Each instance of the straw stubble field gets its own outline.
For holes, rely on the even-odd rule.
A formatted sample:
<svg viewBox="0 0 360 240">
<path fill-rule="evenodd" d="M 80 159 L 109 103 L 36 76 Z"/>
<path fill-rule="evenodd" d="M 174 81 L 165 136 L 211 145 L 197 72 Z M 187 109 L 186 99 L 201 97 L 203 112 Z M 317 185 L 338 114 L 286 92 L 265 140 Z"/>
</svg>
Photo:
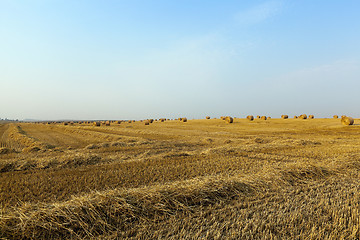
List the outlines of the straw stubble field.
<svg viewBox="0 0 360 240">
<path fill-rule="evenodd" d="M 155 121 L 148 125 L 138 121 L 97 127 L 92 124 L 59 124 L 9 123 L 0 125 L 0 201 L 1 205 L 0 237 L 12 239 L 78 239 L 87 238 L 110 239 L 122 238 L 137 239 L 289 239 L 356 239 L 360 237 L 360 179 L 360 126 L 356 124 L 349 126 L 342 126 L 339 119 L 290 119 L 250 120 L 235 118 L 231 124 L 219 119 L 212 119 L 180 121 Z"/>
</svg>

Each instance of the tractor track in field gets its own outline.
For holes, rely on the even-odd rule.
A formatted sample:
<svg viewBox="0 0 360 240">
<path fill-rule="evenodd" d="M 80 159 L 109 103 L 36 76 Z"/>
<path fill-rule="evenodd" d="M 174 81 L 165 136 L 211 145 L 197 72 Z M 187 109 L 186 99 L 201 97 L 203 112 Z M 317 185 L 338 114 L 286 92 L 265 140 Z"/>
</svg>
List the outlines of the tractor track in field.
<svg viewBox="0 0 360 240">
<path fill-rule="evenodd" d="M 30 136 L 35 139 L 46 144 L 56 147 L 69 147 L 80 148 L 85 146 L 90 143 L 89 142 L 89 141 L 85 139 L 80 135 L 72 133 L 67 133 L 58 129 L 52 128 L 50 131 L 49 128 L 44 128 L 43 126 L 29 125 L 28 126 L 24 126 L 22 127 L 25 132 L 26 132 L 28 136 Z"/>
<path fill-rule="evenodd" d="M 7 129 L 9 128 L 9 124 L 0 124 L 0 147 L 8 147 L 7 139 L 6 134 Z"/>
</svg>

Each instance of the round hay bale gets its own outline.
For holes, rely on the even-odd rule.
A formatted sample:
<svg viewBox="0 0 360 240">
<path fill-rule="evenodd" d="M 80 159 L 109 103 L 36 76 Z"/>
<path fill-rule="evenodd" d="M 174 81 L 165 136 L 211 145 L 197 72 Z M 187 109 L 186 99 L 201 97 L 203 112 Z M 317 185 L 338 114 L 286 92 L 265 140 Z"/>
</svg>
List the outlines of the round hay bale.
<svg viewBox="0 0 360 240">
<path fill-rule="evenodd" d="M 314 119 L 314 115 L 309 115 L 308 118 L 310 119 Z"/>
<path fill-rule="evenodd" d="M 64 122 L 63 125 L 65 125 L 65 126 L 69 124 L 66 122 Z"/>
<path fill-rule="evenodd" d="M 299 117 L 295 115 L 294 118 L 295 119 L 297 119 Z"/>
<path fill-rule="evenodd" d="M 150 120 L 147 120 L 143 123 L 146 125 L 150 125 Z"/>
<path fill-rule="evenodd" d="M 154 119 L 149 119 L 149 122 L 152 123 L 153 123 Z"/>
<path fill-rule="evenodd" d="M 333 117 L 334 119 L 338 119 L 338 115 L 334 115 Z"/>
<path fill-rule="evenodd" d="M 226 122 L 229 123 L 233 123 L 233 118 L 229 116 L 228 115 L 225 119 Z"/>
<path fill-rule="evenodd" d="M 250 115 L 249 114 L 246 118 L 251 121 L 255 120 L 254 119 L 254 116 Z"/>
<path fill-rule="evenodd" d="M 263 120 L 267 120 L 267 117 L 265 116 L 261 116 L 261 118 L 259 119 Z"/>
<path fill-rule="evenodd" d="M 303 114 L 298 117 L 301 119 L 307 119 L 307 115 L 305 114 Z"/>
<path fill-rule="evenodd" d="M 226 117 L 225 116 L 221 116 L 220 119 L 222 120 L 226 120 Z"/>
<path fill-rule="evenodd" d="M 281 115 L 281 118 L 284 119 L 288 119 L 290 117 L 287 115 Z"/>
<path fill-rule="evenodd" d="M 187 122 L 187 118 L 182 118 L 182 122 Z"/>
<path fill-rule="evenodd" d="M 259 119 L 261 118 L 258 114 L 256 118 Z"/>
<path fill-rule="evenodd" d="M 93 125 L 96 126 L 101 126 L 101 123 L 99 122 L 93 122 Z"/>
<path fill-rule="evenodd" d="M 354 123 L 354 119 L 351 117 L 347 117 L 345 116 L 341 118 L 341 123 L 344 125 L 353 125 Z"/>
<path fill-rule="evenodd" d="M 270 115 L 267 119 L 269 119 L 267 120 L 271 119 Z"/>
<path fill-rule="evenodd" d="M 206 119 L 210 119 L 210 116 L 206 116 Z"/>
<path fill-rule="evenodd" d="M 110 126 L 111 122 L 110 124 L 110 121 L 106 121 L 105 124 L 106 126 Z"/>
</svg>

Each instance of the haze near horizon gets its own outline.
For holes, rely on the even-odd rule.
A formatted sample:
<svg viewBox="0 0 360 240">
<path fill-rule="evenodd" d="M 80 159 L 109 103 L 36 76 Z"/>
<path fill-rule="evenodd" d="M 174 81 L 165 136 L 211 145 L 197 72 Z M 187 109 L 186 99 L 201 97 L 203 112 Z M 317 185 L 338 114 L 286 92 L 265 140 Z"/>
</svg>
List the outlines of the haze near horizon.
<svg viewBox="0 0 360 240">
<path fill-rule="evenodd" d="M 217 117 L 224 114 L 242 118 L 248 114 L 278 117 L 282 114 L 297 115 L 304 113 L 313 114 L 317 117 L 330 117 L 334 114 L 360 117 L 356 96 L 360 87 L 360 34 L 358 30 L 360 1 L 289 1 L 285 0 L 265 1 L 153 1 L 41 1 L 0 1 L 0 78 L 1 82 L 0 107 L 0 118 L 23 119 L 27 118 L 53 120 L 58 119 L 136 119 L 185 116 L 189 118 Z"/>
</svg>

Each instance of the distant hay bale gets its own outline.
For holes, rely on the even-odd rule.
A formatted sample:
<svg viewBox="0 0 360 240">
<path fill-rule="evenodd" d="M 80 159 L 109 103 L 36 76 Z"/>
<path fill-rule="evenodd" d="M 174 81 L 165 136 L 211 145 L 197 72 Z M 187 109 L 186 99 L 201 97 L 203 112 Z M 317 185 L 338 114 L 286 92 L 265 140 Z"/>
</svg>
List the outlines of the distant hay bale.
<svg viewBox="0 0 360 240">
<path fill-rule="evenodd" d="M 160 122 L 164 122 L 165 120 L 166 119 L 162 118 L 161 117 Z"/>
<path fill-rule="evenodd" d="M 110 126 L 111 122 L 110 124 L 110 121 L 106 121 L 105 124 L 106 126 Z"/>
<path fill-rule="evenodd" d="M 121 124 L 121 121 L 115 121 L 116 124 Z"/>
<path fill-rule="evenodd" d="M 187 122 L 187 118 L 182 118 L 182 122 Z"/>
<path fill-rule="evenodd" d="M 145 120 L 144 124 L 146 125 L 150 125 L 150 120 Z"/>
<path fill-rule="evenodd" d="M 267 117 L 265 116 L 261 116 L 261 118 L 259 119 L 263 120 L 267 120 Z"/>
<path fill-rule="evenodd" d="M 259 119 L 261 118 L 258 114 L 256 118 Z"/>
<path fill-rule="evenodd" d="M 210 116 L 206 116 L 206 119 L 210 119 Z"/>
<path fill-rule="evenodd" d="M 294 118 L 295 119 L 297 119 L 299 117 L 295 115 Z"/>
<path fill-rule="evenodd" d="M 64 122 L 63 125 L 65 125 L 65 126 L 69 124 L 66 122 Z"/>
<path fill-rule="evenodd" d="M 151 123 L 153 123 L 154 119 L 149 119 L 148 121 Z"/>
<path fill-rule="evenodd" d="M 309 115 L 308 118 L 310 119 L 314 119 L 314 115 Z"/>
<path fill-rule="evenodd" d="M 270 115 L 267 119 L 271 119 Z"/>
<path fill-rule="evenodd" d="M 341 118 L 341 123 L 344 125 L 353 125 L 354 123 L 354 119 L 351 117 L 349 117 L 345 116 Z"/>
<path fill-rule="evenodd" d="M 226 120 L 226 117 L 225 116 L 221 116 L 220 119 L 222 120 Z"/>
<path fill-rule="evenodd" d="M 132 120 L 128 120 L 128 123 L 132 123 Z"/>
<path fill-rule="evenodd" d="M 290 117 L 287 115 L 281 115 L 281 118 L 284 119 L 288 119 Z"/>
<path fill-rule="evenodd" d="M 93 125 L 96 126 L 101 126 L 101 123 L 99 122 L 93 122 Z"/>
<path fill-rule="evenodd" d="M 225 116 L 225 121 L 228 123 L 233 123 L 233 118 L 229 116 L 227 116 L 226 118 Z"/>
<path fill-rule="evenodd" d="M 307 119 L 307 115 L 305 114 L 303 114 L 298 117 L 301 119 Z"/>
<path fill-rule="evenodd" d="M 255 120 L 254 119 L 254 116 L 250 115 L 249 114 L 246 118 L 251 121 Z"/>
<path fill-rule="evenodd" d="M 334 115 L 333 117 L 334 119 L 338 119 L 338 115 Z"/>
</svg>

